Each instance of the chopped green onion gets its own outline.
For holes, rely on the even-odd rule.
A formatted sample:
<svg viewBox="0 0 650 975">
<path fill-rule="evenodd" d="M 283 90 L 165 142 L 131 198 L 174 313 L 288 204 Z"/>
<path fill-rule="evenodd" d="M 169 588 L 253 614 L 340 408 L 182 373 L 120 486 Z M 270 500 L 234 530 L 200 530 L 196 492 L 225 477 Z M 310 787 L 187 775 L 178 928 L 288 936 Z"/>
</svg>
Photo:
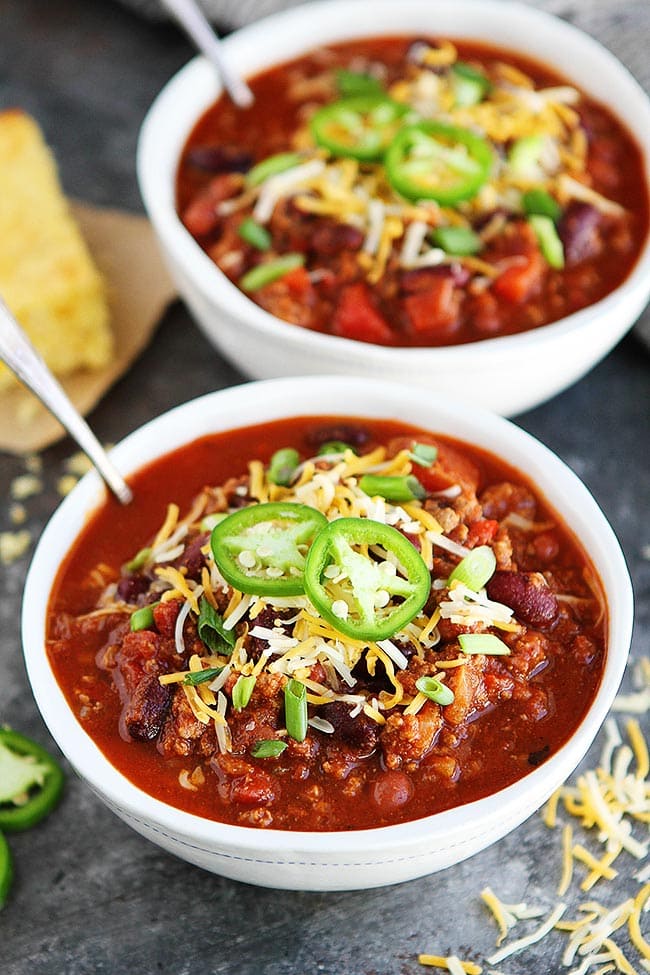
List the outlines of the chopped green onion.
<svg viewBox="0 0 650 975">
<path fill-rule="evenodd" d="M 251 749 L 251 755 L 256 758 L 271 758 L 277 757 L 283 753 L 287 747 L 287 743 L 277 739 L 260 740 L 255 743 Z"/>
<path fill-rule="evenodd" d="M 201 531 L 212 531 L 215 526 L 228 517 L 228 512 L 215 512 L 204 516 L 200 524 Z"/>
<path fill-rule="evenodd" d="M 425 489 L 415 476 L 396 476 L 364 475 L 359 481 L 359 486 L 362 491 L 371 497 L 379 496 L 394 502 L 406 502 L 426 497 Z"/>
<path fill-rule="evenodd" d="M 465 256 L 477 254 L 482 248 L 483 244 L 481 238 L 469 228 L 458 226 L 442 226 L 434 229 L 431 235 L 432 242 L 452 256 Z"/>
<path fill-rule="evenodd" d="M 199 636 L 203 643 L 212 651 L 230 655 L 235 644 L 236 638 L 234 631 L 225 629 L 222 618 L 210 603 L 204 595 L 199 602 L 199 616 L 197 626 Z"/>
<path fill-rule="evenodd" d="M 459 61 L 455 63 L 452 69 L 452 77 L 455 99 L 455 107 L 470 107 L 480 102 L 491 88 L 491 83 L 485 75 L 464 62 Z"/>
<path fill-rule="evenodd" d="M 235 709 L 240 711 L 247 706 L 251 698 L 256 681 L 256 677 L 252 675 L 248 676 L 240 675 L 232 690 L 232 704 Z"/>
<path fill-rule="evenodd" d="M 159 604 L 157 602 L 143 607 L 135 611 L 130 618 L 130 628 L 132 632 L 149 629 L 154 625 L 154 620 L 153 609 Z"/>
<path fill-rule="evenodd" d="M 207 668 L 199 671 L 188 673 L 183 680 L 183 685 L 194 686 L 212 681 L 214 679 L 224 670 L 224 667 L 217 667 L 215 668 Z"/>
<path fill-rule="evenodd" d="M 305 259 L 304 254 L 294 253 L 289 253 L 270 261 L 258 265 L 246 273 L 239 282 L 241 288 L 246 291 L 255 291 L 275 281 L 290 272 L 304 265 Z"/>
<path fill-rule="evenodd" d="M 511 653 L 510 648 L 501 640 L 493 634 L 485 633 L 467 633 L 458 635 L 458 641 L 462 651 L 466 654 L 507 655 Z"/>
<path fill-rule="evenodd" d="M 288 486 L 291 482 L 300 462 L 300 458 L 297 450 L 290 448 L 282 448 L 274 453 L 270 461 L 268 469 L 268 477 L 271 483 L 282 486 Z"/>
<path fill-rule="evenodd" d="M 238 228 L 238 234 L 243 240 L 259 250 L 264 251 L 270 249 L 272 242 L 271 236 L 267 229 L 255 221 L 251 216 L 242 221 Z"/>
<path fill-rule="evenodd" d="M 348 96 L 382 94 L 384 90 L 380 81 L 372 75 L 366 73 L 356 72 L 345 69 L 338 69 L 336 72 L 336 83 L 341 95 Z"/>
<path fill-rule="evenodd" d="M 496 568 L 496 558 L 492 549 L 486 545 L 475 547 L 453 570 L 448 577 L 447 585 L 450 585 L 453 581 L 457 581 L 465 585 L 470 589 L 477 592 L 485 585 L 492 576 Z"/>
<path fill-rule="evenodd" d="M 300 154 L 292 152 L 286 152 L 273 155 L 265 159 L 250 169 L 246 176 L 245 180 L 246 186 L 250 188 L 258 186 L 269 178 L 299 165 L 303 160 Z"/>
<path fill-rule="evenodd" d="M 557 224 L 563 212 L 559 203 L 549 193 L 542 189 L 537 188 L 526 191 L 522 195 L 522 205 L 524 210 L 527 215 L 537 215 L 549 217 Z"/>
<path fill-rule="evenodd" d="M 528 220 L 536 235 L 542 254 L 547 262 L 552 268 L 560 270 L 565 264 L 563 244 L 553 221 L 550 217 L 538 215 L 531 215 Z"/>
<path fill-rule="evenodd" d="M 357 453 L 351 445 L 340 441 L 330 441 L 323 444 L 318 451 L 318 456 L 333 454 L 344 454 L 346 450 L 350 450 L 354 453 Z"/>
<path fill-rule="evenodd" d="M 544 149 L 545 141 L 541 135 L 522 137 L 514 142 L 508 154 L 508 162 L 514 174 L 524 178 L 537 177 L 539 170 L 539 162 Z"/>
<path fill-rule="evenodd" d="M 443 706 L 449 705 L 453 702 L 455 697 L 453 691 L 438 679 L 430 676 L 421 676 L 416 682 L 415 687 L 428 698 Z"/>
<path fill-rule="evenodd" d="M 150 557 L 152 551 L 150 547 L 140 549 L 131 561 L 127 562 L 125 567 L 128 572 L 135 572 L 141 569 L 146 564 Z"/>
<path fill-rule="evenodd" d="M 304 740 L 307 733 L 308 711 L 307 707 L 306 686 L 292 677 L 285 686 L 285 719 L 287 731 L 290 737 L 299 742 Z"/>
<path fill-rule="evenodd" d="M 415 442 L 409 456 L 411 461 L 423 467 L 429 468 L 434 464 L 437 458 L 438 450 L 436 446 Z"/>
</svg>

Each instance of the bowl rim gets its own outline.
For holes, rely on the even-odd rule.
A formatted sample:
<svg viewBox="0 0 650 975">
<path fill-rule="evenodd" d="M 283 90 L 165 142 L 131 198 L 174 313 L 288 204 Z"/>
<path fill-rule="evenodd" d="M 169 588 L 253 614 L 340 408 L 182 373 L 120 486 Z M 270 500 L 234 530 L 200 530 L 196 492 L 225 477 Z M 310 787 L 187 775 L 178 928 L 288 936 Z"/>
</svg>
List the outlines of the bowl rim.
<svg viewBox="0 0 650 975">
<path fill-rule="evenodd" d="M 301 354 L 326 354 L 349 358 L 352 354 L 360 365 L 370 357 L 376 366 L 410 368 L 425 359 L 428 366 L 453 367 L 487 356 L 497 359 L 522 357 L 546 344 L 572 336 L 591 325 L 596 318 L 616 325 L 618 305 L 644 303 L 650 293 L 650 227 L 634 266 L 618 287 L 600 300 L 552 323 L 512 335 L 496 336 L 458 345 L 411 347 L 377 345 L 305 329 L 279 319 L 256 304 L 225 276 L 188 232 L 176 212 L 174 186 L 180 152 L 195 123 L 223 90 L 206 59 L 196 56 L 172 77 L 153 100 L 141 127 L 137 150 L 137 172 L 141 195 L 149 215 L 164 244 L 189 280 L 200 283 L 201 292 L 269 340 L 279 340 Z M 607 107 L 625 123 L 638 144 L 645 162 L 647 192 L 650 196 L 650 99 L 628 69 L 601 43 L 577 27 L 545 11 L 511 0 L 435 0 L 436 9 L 471 23 L 472 14 L 488 14 L 494 26 L 492 35 L 483 34 L 484 41 L 499 43 L 498 30 L 521 20 L 534 35 L 535 27 L 555 34 L 559 52 L 566 50 L 560 42 L 571 43 L 595 61 L 598 75 L 605 73 L 624 92 L 626 108 L 608 103 Z M 382 31 L 382 18 L 395 12 L 394 0 L 317 0 L 306 5 L 285 9 L 237 30 L 224 40 L 226 55 L 236 63 L 248 61 L 251 49 L 273 50 L 272 36 L 303 29 L 311 38 L 317 27 L 328 26 L 325 41 L 395 33 L 393 29 Z M 347 19 L 351 11 L 372 11 L 373 30 L 348 35 L 340 25 L 340 7 L 345 2 Z M 186 97 L 200 92 L 200 105 L 171 126 L 177 94 L 181 89 Z M 401 0 L 400 13 L 415 11 L 424 17 L 431 13 L 431 0 Z M 566 56 L 549 51 L 545 58 L 533 53 L 532 58 L 545 61 L 555 70 L 565 73 Z M 162 159 L 159 144 L 161 137 L 177 143 L 173 162 Z M 251 74 L 279 62 L 277 58 L 257 55 Z M 635 129 L 623 118 L 633 107 L 637 120 Z M 298 50 L 305 53 L 316 45 L 316 40 L 304 40 Z M 458 30 L 453 36 L 471 36 Z M 590 93 L 587 85 L 578 86 Z"/>
<path fill-rule="evenodd" d="M 258 381 L 213 392 L 183 404 L 147 422 L 120 442 L 112 451 L 114 461 L 127 475 L 158 457 L 211 431 L 228 430 L 285 416 L 350 415 L 398 418 L 418 424 L 411 416 L 425 413 L 419 424 L 442 433 L 447 423 L 453 425 L 449 435 L 498 453 L 492 444 L 496 440 L 517 468 L 525 457 L 527 474 L 536 484 L 542 474 L 542 493 L 566 522 L 577 520 L 576 537 L 591 536 L 590 545 L 582 542 L 603 581 L 609 607 L 608 649 L 601 681 L 588 711 L 569 740 L 544 763 L 504 789 L 472 802 L 404 823 L 361 830 L 322 832 L 286 830 L 262 830 L 205 819 L 151 797 L 110 763 L 74 715 L 53 674 L 45 648 L 45 615 L 58 568 L 91 513 L 106 495 L 95 470 L 85 476 L 54 512 L 39 541 L 26 578 L 22 615 L 22 643 L 28 675 L 39 710 L 56 742 L 79 774 L 111 806 L 157 831 L 188 838 L 212 852 L 220 848 L 259 851 L 265 855 L 359 856 L 422 847 L 429 837 L 446 838 L 466 833 L 468 827 L 499 822 L 506 807 L 532 812 L 572 773 L 586 753 L 608 712 L 623 676 L 631 641 L 633 601 L 631 582 L 618 540 L 590 492 L 569 467 L 538 440 L 503 418 L 477 408 L 449 402 L 403 385 L 374 379 L 339 376 L 312 376 Z M 333 395 L 342 408 L 324 411 L 321 403 Z M 373 406 L 364 412 L 355 405 L 366 401 Z M 468 430 L 479 435 L 475 440 L 465 435 Z M 153 446 L 165 441 L 164 452 Z"/>
</svg>

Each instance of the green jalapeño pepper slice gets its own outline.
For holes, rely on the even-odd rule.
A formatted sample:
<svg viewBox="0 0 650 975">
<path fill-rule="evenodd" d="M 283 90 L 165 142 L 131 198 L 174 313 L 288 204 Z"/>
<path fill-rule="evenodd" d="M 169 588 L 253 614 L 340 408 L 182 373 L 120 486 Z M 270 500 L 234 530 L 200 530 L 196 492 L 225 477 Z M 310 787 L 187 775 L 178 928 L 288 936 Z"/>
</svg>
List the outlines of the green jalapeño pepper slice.
<svg viewBox="0 0 650 975">
<path fill-rule="evenodd" d="M 386 152 L 385 163 L 388 179 L 395 190 L 410 200 L 432 199 L 442 205 L 451 205 L 473 198 L 489 177 L 493 162 L 493 153 L 488 143 L 470 130 L 437 121 L 427 121 L 401 129 Z"/>
<path fill-rule="evenodd" d="M 380 159 L 401 125 L 407 112 L 411 111 L 409 107 L 379 95 L 361 95 L 348 98 L 326 105 L 315 113 L 310 122 L 312 135 L 318 144 L 338 156 L 351 157 L 364 161 Z"/>
<path fill-rule="evenodd" d="M 319 531 L 328 524 L 326 517 L 315 508 L 295 503 L 274 502 L 243 507 L 219 523 L 212 531 L 211 544 L 213 555 L 219 569 L 228 583 L 241 592 L 276 596 L 304 594 L 303 572 L 308 548 Z"/>
<path fill-rule="evenodd" d="M 62 793 L 64 778 L 62 769 L 52 756 L 39 745 L 15 731 L 0 727 L 0 831 L 16 832 L 28 829 L 35 825 L 55 807 Z"/>
<path fill-rule="evenodd" d="M 4 836 L 0 831 L 0 911 L 6 902 L 13 880 L 13 864 L 10 849 Z"/>
<path fill-rule="evenodd" d="M 409 623 L 424 605 L 430 593 L 430 573 L 420 555 L 410 541 L 394 528 L 366 518 L 342 518 L 329 523 L 317 536 L 310 549 L 305 570 L 305 589 L 309 598 L 324 619 L 344 635 L 361 640 L 374 641 L 389 638 Z"/>
</svg>

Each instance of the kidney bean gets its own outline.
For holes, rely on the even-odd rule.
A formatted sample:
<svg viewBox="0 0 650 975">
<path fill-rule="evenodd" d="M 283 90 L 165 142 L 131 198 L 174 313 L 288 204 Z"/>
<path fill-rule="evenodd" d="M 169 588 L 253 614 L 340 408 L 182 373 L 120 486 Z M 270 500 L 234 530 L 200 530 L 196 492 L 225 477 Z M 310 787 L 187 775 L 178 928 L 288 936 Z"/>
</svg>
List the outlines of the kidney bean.
<svg viewBox="0 0 650 975">
<path fill-rule="evenodd" d="M 344 702 L 336 701 L 319 708 L 318 715 L 331 723 L 335 730 L 334 734 L 346 745 L 357 753 L 360 757 L 370 755 L 376 748 L 379 733 L 378 726 L 374 721 L 362 712 L 355 717 L 351 717 L 352 708 Z"/>
<path fill-rule="evenodd" d="M 131 738 L 142 741 L 149 741 L 155 739 L 160 732 L 171 701 L 171 687 L 161 685 L 156 675 L 145 675 L 138 683 L 130 700 L 124 709 L 123 718 L 124 725 Z"/>
<path fill-rule="evenodd" d="M 499 570 L 493 575 L 486 588 L 490 599 L 503 603 L 511 608 L 519 620 L 532 626 L 537 627 L 551 624 L 557 617 L 559 610 L 558 600 L 539 574 L 504 571 Z"/>
<path fill-rule="evenodd" d="M 381 810 L 391 811 L 407 804 L 413 795 L 414 791 L 413 783 L 407 774 L 397 770 L 385 770 L 374 782 L 371 789 L 371 798 Z"/>
<path fill-rule="evenodd" d="M 340 441 L 357 448 L 363 447 L 370 439 L 370 433 L 365 427 L 355 424 L 342 423 L 319 427 L 308 432 L 305 439 L 308 445 L 313 448 L 317 448 L 328 442 Z"/>
<path fill-rule="evenodd" d="M 197 146 L 189 150 L 186 159 L 189 164 L 198 169 L 213 173 L 236 172 L 247 172 L 253 164 L 253 158 L 250 153 L 232 146 Z"/>
<path fill-rule="evenodd" d="M 404 293 L 415 294 L 428 291 L 435 287 L 436 283 L 447 279 L 452 281 L 454 285 L 463 286 L 468 282 L 470 275 L 466 268 L 458 263 L 436 267 L 418 268 L 405 271 L 401 276 L 400 283 Z"/>
<path fill-rule="evenodd" d="M 601 215 L 597 209 L 590 204 L 578 201 L 572 201 L 567 208 L 558 225 L 558 232 L 563 244 L 566 264 L 571 266 L 595 256 L 601 251 L 602 243 L 599 227 L 601 220 Z"/>
<path fill-rule="evenodd" d="M 336 256 L 341 250 L 349 250 L 358 251 L 363 243 L 364 235 L 357 227 L 343 223 L 324 223 L 315 227 L 309 243 L 310 248 L 316 255 L 326 257 Z"/>
<path fill-rule="evenodd" d="M 138 597 L 148 590 L 151 580 L 141 574 L 132 574 L 134 575 L 125 576 L 120 579 L 117 585 L 117 594 L 120 599 L 127 603 L 135 603 Z"/>
</svg>

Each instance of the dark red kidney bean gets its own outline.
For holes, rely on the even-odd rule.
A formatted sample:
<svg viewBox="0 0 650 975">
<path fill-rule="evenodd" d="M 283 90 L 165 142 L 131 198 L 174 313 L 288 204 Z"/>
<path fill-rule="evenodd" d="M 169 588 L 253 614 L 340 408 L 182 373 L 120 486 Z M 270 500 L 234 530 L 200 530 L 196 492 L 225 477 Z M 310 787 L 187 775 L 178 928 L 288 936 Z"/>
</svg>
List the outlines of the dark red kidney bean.
<svg viewBox="0 0 650 975">
<path fill-rule="evenodd" d="M 349 250 L 358 251 L 363 243 L 364 235 L 357 227 L 343 223 L 325 223 L 316 227 L 309 241 L 309 247 L 316 255 L 325 257 L 338 255 L 343 250 Z"/>
<path fill-rule="evenodd" d="M 520 621 L 535 627 L 550 625 L 556 618 L 559 611 L 558 601 L 553 593 L 537 573 L 524 573 L 498 570 L 493 576 L 486 586 L 488 595 L 491 599 L 509 606 Z"/>
<path fill-rule="evenodd" d="M 378 741 L 379 729 L 377 723 L 362 712 L 354 717 L 351 716 L 352 709 L 348 703 L 336 701 L 319 708 L 318 715 L 331 723 L 335 730 L 332 737 L 336 737 L 361 757 L 370 755 L 375 749 Z"/>
<path fill-rule="evenodd" d="M 414 790 L 413 784 L 409 776 L 398 770 L 386 770 L 380 774 L 371 787 L 371 798 L 380 809 L 389 812 L 407 804 L 412 797 Z"/>
<path fill-rule="evenodd" d="M 146 675 L 139 681 L 131 698 L 124 710 L 122 718 L 124 726 L 132 739 L 143 741 L 149 741 L 155 739 L 160 732 L 171 701 L 172 692 L 170 687 L 161 685 L 157 675 Z"/>
<path fill-rule="evenodd" d="M 363 447 L 370 439 L 370 433 L 364 426 L 353 424 L 341 423 L 327 426 L 322 426 L 308 432 L 305 437 L 307 444 L 311 447 L 317 448 L 328 442 L 339 441 L 358 448 Z"/>
<path fill-rule="evenodd" d="M 117 594 L 120 599 L 127 603 L 136 603 L 137 597 L 146 592 L 152 581 L 142 574 L 134 574 L 128 576 L 122 577 L 117 584 Z"/>
<path fill-rule="evenodd" d="M 176 568 L 186 568 L 186 578 L 197 580 L 205 563 L 205 558 L 201 550 L 206 543 L 209 537 L 206 533 L 200 535 L 187 545 L 182 555 L 173 563 Z"/>
<path fill-rule="evenodd" d="M 400 282 L 403 291 L 411 295 L 428 291 L 441 279 L 451 279 L 455 285 L 463 286 L 468 282 L 470 275 L 468 270 L 455 262 L 454 264 L 428 268 L 418 268 L 406 271 L 401 276 Z"/>
<path fill-rule="evenodd" d="M 196 146 L 188 151 L 186 159 L 188 163 L 196 168 L 213 173 L 236 172 L 247 172 L 253 164 L 253 158 L 250 153 L 232 146 Z"/>
<path fill-rule="evenodd" d="M 570 266 L 577 264 L 598 254 L 602 247 L 602 240 L 600 232 L 601 215 L 597 209 L 590 204 L 578 201 L 572 201 L 567 208 L 558 225 L 558 232 L 564 247 L 565 263 Z"/>
</svg>

